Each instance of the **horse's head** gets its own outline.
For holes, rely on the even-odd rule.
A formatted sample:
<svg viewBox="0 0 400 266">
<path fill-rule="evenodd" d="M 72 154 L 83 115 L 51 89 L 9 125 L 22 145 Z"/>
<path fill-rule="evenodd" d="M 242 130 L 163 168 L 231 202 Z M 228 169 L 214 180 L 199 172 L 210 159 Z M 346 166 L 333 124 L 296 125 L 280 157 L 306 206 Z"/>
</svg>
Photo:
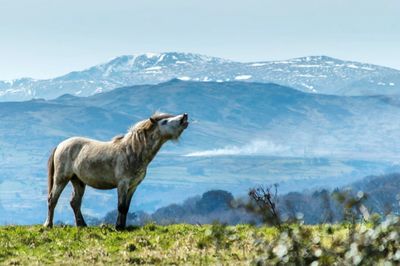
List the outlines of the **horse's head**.
<svg viewBox="0 0 400 266">
<path fill-rule="evenodd" d="M 188 115 L 189 114 L 186 113 L 175 116 L 167 114 L 156 114 L 151 117 L 150 116 L 150 120 L 153 125 L 159 132 L 162 138 L 166 140 L 174 140 L 178 139 L 182 132 L 187 128 L 189 124 L 188 119 Z"/>
</svg>

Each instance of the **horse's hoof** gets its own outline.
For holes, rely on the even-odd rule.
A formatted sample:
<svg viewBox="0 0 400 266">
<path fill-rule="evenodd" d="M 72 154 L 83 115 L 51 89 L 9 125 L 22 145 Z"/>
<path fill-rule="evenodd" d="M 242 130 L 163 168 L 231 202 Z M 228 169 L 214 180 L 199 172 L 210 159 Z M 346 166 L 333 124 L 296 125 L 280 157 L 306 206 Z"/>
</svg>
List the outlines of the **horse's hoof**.
<svg viewBox="0 0 400 266">
<path fill-rule="evenodd" d="M 125 226 L 120 225 L 116 225 L 115 228 L 117 231 L 121 231 L 125 229 Z"/>
<path fill-rule="evenodd" d="M 50 222 L 46 222 L 42 225 L 47 228 L 52 228 L 53 226 L 53 224 L 48 223 Z"/>
</svg>

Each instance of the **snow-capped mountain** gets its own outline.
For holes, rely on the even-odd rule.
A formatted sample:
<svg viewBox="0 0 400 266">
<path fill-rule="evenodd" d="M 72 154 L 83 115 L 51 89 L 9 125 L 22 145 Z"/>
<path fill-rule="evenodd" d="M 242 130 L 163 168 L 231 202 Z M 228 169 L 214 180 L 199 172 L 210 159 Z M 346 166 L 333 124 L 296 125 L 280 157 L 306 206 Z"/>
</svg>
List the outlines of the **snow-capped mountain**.
<svg viewBox="0 0 400 266">
<path fill-rule="evenodd" d="M 246 81 L 278 84 L 292 87 L 305 92 L 338 95 L 383 95 L 400 94 L 400 71 L 385 67 L 357 62 L 345 61 L 324 56 L 312 56 L 280 61 L 272 61 L 244 63 L 190 53 L 182 53 L 170 52 L 168 53 L 150 53 L 138 55 L 128 55 L 117 57 L 108 62 L 90 68 L 82 71 L 76 71 L 54 79 L 40 80 L 26 78 L 9 81 L 0 81 L 0 101 L 20 101 L 35 98 L 51 99 L 67 93 L 78 96 L 87 96 L 106 91 L 119 87 L 144 84 L 155 84 L 176 78 L 184 80 L 201 81 Z"/>
</svg>

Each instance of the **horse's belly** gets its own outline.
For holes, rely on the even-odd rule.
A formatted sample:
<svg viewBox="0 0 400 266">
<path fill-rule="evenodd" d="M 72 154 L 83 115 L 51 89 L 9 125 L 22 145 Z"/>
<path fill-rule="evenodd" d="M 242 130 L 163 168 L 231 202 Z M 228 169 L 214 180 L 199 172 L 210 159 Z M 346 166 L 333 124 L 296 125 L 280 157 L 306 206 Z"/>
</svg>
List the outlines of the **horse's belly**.
<svg viewBox="0 0 400 266">
<path fill-rule="evenodd" d="M 107 168 L 103 166 L 104 167 L 86 167 L 78 168 L 78 172 L 77 170 L 76 173 L 79 179 L 86 184 L 92 187 L 99 189 L 112 189 L 117 187 L 117 181 L 114 176 L 112 169 L 107 169 Z"/>
<path fill-rule="evenodd" d="M 110 189 L 115 189 L 116 187 L 116 186 L 112 184 L 100 183 L 102 184 L 96 183 L 92 183 L 94 184 L 88 184 L 89 186 L 97 189 L 101 189 L 105 190 Z"/>
<path fill-rule="evenodd" d="M 101 177 L 87 177 L 83 176 L 78 178 L 87 185 L 94 188 L 99 189 L 113 189 L 117 187 L 116 183 L 113 179 Z"/>
<path fill-rule="evenodd" d="M 75 165 L 74 170 L 75 173 L 81 181 L 90 186 L 99 189 L 111 189 L 116 188 L 117 184 L 114 174 L 114 170 L 112 166 L 104 163 L 100 161 L 99 162 L 88 159 L 85 161 L 78 161 L 80 160 L 75 161 Z"/>
</svg>

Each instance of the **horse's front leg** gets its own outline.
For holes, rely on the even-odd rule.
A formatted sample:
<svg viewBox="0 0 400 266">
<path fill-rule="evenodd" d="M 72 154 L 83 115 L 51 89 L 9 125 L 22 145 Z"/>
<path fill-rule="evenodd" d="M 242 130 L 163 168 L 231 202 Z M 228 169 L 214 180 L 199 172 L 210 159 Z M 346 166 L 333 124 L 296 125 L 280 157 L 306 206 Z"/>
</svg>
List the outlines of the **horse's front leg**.
<svg viewBox="0 0 400 266">
<path fill-rule="evenodd" d="M 136 189 L 136 187 L 132 188 L 129 187 L 129 182 L 121 182 L 118 186 L 118 216 L 116 224 L 116 228 L 117 230 L 121 230 L 125 228 L 126 224 L 127 213 L 128 213 L 132 196 Z"/>
</svg>

